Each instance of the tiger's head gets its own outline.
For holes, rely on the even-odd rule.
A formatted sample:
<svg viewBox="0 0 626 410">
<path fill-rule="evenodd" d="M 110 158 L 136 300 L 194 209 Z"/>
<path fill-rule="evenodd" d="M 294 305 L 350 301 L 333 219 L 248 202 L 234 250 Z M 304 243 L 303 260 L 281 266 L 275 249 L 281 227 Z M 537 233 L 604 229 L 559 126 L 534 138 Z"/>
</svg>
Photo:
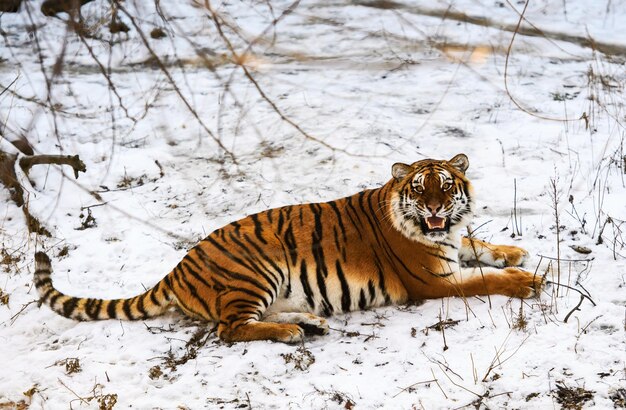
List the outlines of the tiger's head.
<svg viewBox="0 0 626 410">
<path fill-rule="evenodd" d="M 395 182 L 391 197 L 391 219 L 395 228 L 408 238 L 428 244 L 445 241 L 449 236 L 468 224 L 473 212 L 472 190 L 471 184 L 464 174 L 470 164 L 466 154 L 458 154 L 448 161 L 427 159 L 416 162 L 410 165 L 399 163 L 393 165 L 392 172 Z"/>
</svg>

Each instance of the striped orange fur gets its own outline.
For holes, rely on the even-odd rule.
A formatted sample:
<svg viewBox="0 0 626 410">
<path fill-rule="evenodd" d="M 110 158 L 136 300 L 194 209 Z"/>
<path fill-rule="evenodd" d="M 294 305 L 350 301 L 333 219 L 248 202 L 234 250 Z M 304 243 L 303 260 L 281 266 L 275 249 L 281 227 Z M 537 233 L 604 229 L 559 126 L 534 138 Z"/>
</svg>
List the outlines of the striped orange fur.
<svg viewBox="0 0 626 410">
<path fill-rule="evenodd" d="M 139 320 L 158 315 L 175 305 L 190 316 L 216 322 L 219 337 L 227 341 L 272 340 L 297 343 L 307 334 L 326 334 L 329 326 L 321 316 L 390 304 L 399 304 L 426 298 L 499 294 L 515 297 L 530 297 L 541 287 L 541 278 L 514 266 L 520 265 L 528 254 L 520 248 L 494 245 L 474 239 L 462 238 L 460 231 L 470 222 L 473 202 L 471 185 L 465 175 L 469 162 L 463 153 L 447 161 L 427 159 L 410 164 L 394 164 L 392 171 L 393 178 L 380 188 L 366 190 L 335 201 L 281 207 L 251 215 L 214 231 L 189 251 L 176 267 L 151 289 L 133 298 L 108 300 L 67 296 L 55 289 L 52 284 L 50 259 L 42 252 L 36 253 L 34 281 L 42 301 L 63 316 L 78 320 L 122 319 Z M 460 263 L 475 259 L 492 267 L 466 268 Z"/>
</svg>

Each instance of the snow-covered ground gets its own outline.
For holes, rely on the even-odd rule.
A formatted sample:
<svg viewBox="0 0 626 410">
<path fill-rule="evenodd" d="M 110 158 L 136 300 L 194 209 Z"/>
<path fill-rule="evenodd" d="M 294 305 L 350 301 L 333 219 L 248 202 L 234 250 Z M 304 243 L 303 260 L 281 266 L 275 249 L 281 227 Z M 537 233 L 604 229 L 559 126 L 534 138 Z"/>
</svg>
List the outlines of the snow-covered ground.
<svg viewBox="0 0 626 410">
<path fill-rule="evenodd" d="M 387 2 L 329 1 L 237 1 L 211 2 L 212 9 L 225 19 L 222 28 L 257 85 L 236 65 L 203 2 L 143 2 L 126 0 L 117 14 L 132 30 L 111 36 L 107 27 L 111 12 L 108 2 L 97 0 L 82 8 L 88 35 L 83 41 L 58 18 L 42 17 L 38 1 L 29 1 L 19 14 L 1 14 L 0 83 L 3 89 L 16 80 L 0 97 L 3 136 L 25 135 L 38 153 L 80 155 L 88 170 L 75 181 L 69 168 L 37 166 L 30 173 L 33 186 L 26 184 L 30 209 L 52 233 L 51 238 L 27 234 L 22 213 L 0 186 L 0 288 L 6 297 L 0 306 L 0 408 L 203 408 L 560 408 L 622 408 L 626 399 L 626 248 L 625 54 L 606 55 L 567 40 L 517 34 L 505 67 L 507 51 L 524 2 L 457 0 Z M 557 282 L 557 246 L 554 201 L 556 195 L 560 229 L 560 282 L 572 288 L 548 286 L 540 298 L 522 301 L 503 297 L 433 300 L 417 306 L 396 306 L 332 317 L 330 335 L 308 339 L 302 347 L 266 342 L 226 344 L 218 340 L 205 323 L 190 321 L 176 312 L 145 322 L 73 322 L 38 306 L 32 282 L 34 251 L 45 248 L 53 258 L 55 286 L 72 295 L 109 298 L 135 295 L 160 280 L 197 240 L 224 224 L 257 211 L 288 204 L 331 200 L 386 182 L 393 162 L 452 157 L 461 151 L 470 157 L 469 175 L 478 196 L 476 235 L 491 242 L 521 245 L 533 255 L 526 268 L 543 272 L 552 267 L 548 279 Z M 626 1 L 542 1 L 530 2 L 522 26 L 613 45 L 626 48 Z M 496 25 L 491 27 L 459 20 L 462 13 Z M 65 47 L 62 74 L 53 77 L 53 66 Z M 158 41 L 148 35 L 157 26 L 168 35 Z M 591 249 L 589 255 L 575 252 L 576 246 Z M 591 296 L 580 304 L 580 293 Z"/>
</svg>

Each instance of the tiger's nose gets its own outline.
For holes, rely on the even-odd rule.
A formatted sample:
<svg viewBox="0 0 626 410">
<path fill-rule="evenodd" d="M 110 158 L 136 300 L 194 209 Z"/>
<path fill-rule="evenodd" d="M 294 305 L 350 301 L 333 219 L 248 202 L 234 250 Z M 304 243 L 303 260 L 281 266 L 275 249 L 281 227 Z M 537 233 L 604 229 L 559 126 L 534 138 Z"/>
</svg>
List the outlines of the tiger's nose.
<svg viewBox="0 0 626 410">
<path fill-rule="evenodd" d="M 442 208 L 442 205 L 440 204 L 427 204 L 426 206 L 429 211 L 430 211 L 432 215 L 436 215 Z"/>
</svg>

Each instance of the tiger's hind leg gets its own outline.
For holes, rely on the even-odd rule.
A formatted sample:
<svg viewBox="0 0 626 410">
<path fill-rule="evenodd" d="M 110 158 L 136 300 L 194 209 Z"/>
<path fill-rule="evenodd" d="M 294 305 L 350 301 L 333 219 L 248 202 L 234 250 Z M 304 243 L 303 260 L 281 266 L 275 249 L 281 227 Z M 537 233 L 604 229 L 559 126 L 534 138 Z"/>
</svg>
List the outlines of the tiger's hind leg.
<svg viewBox="0 0 626 410">
<path fill-rule="evenodd" d="M 219 296 L 220 311 L 217 332 L 219 338 L 227 342 L 233 342 L 263 340 L 269 340 L 287 343 L 296 343 L 302 341 L 305 333 L 303 328 L 294 323 L 289 322 L 279 323 L 266 321 L 262 318 L 265 311 L 272 303 L 273 299 L 269 293 L 267 295 L 270 300 L 262 298 L 260 294 L 253 296 L 251 292 L 231 289 Z"/>
<path fill-rule="evenodd" d="M 267 322 L 282 323 L 289 323 L 296 324 L 303 329 L 306 336 L 320 335 L 324 335 L 328 333 L 329 329 L 329 325 L 325 319 L 309 313 L 291 312 L 281 312 L 277 313 L 272 313 L 264 317 L 263 320 Z"/>
<path fill-rule="evenodd" d="M 459 250 L 459 257 L 461 261 L 471 264 L 475 264 L 478 262 L 491 266 L 499 267 L 520 266 L 528 259 L 528 252 L 520 247 L 505 245 L 496 245 L 474 238 L 463 237 L 461 247 Z"/>
</svg>

